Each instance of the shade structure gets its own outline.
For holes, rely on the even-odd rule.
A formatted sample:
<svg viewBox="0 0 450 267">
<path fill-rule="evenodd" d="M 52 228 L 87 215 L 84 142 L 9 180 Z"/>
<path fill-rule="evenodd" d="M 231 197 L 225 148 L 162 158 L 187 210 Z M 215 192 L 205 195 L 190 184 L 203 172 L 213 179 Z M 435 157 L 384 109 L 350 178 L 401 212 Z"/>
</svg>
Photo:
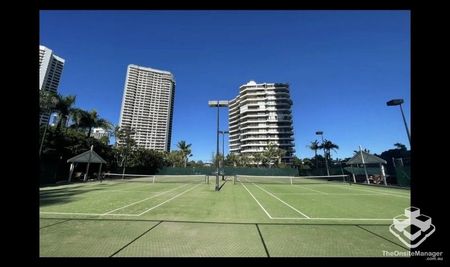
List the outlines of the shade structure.
<svg viewBox="0 0 450 267">
<path fill-rule="evenodd" d="M 376 156 L 363 151 L 359 152 L 349 160 L 345 163 L 349 165 L 356 164 L 386 164 L 387 162 L 383 159 Z"/>
<path fill-rule="evenodd" d="M 366 178 L 366 182 L 369 184 L 370 183 L 368 175 L 369 175 L 367 169 L 366 165 L 369 164 L 375 164 L 379 165 L 380 171 L 384 184 L 387 185 L 385 172 L 384 169 L 383 164 L 384 164 L 388 163 L 383 159 L 374 155 L 373 155 L 361 150 L 361 148 L 360 147 L 360 151 L 354 155 L 351 159 L 346 162 L 347 165 L 356 165 L 363 164 Z M 354 169 L 351 166 L 351 170 L 353 177 L 354 182 L 356 182 Z"/>
<path fill-rule="evenodd" d="M 100 164 L 98 172 L 98 177 L 101 177 L 101 172 L 102 164 L 106 164 L 106 161 L 102 158 L 94 151 L 93 150 L 93 146 L 91 146 L 91 149 L 67 160 L 68 163 L 71 163 L 70 170 L 69 179 L 68 179 L 70 183 L 75 166 L 74 163 L 87 163 L 86 171 L 83 180 L 86 182 L 89 171 L 89 167 L 91 163 L 98 163 Z"/>
<path fill-rule="evenodd" d="M 77 162 L 78 163 L 89 163 L 87 162 L 94 163 L 103 163 L 103 164 L 107 163 L 104 159 L 99 156 L 96 152 L 92 150 L 88 150 L 88 151 L 82 153 L 67 160 L 67 163 Z"/>
</svg>

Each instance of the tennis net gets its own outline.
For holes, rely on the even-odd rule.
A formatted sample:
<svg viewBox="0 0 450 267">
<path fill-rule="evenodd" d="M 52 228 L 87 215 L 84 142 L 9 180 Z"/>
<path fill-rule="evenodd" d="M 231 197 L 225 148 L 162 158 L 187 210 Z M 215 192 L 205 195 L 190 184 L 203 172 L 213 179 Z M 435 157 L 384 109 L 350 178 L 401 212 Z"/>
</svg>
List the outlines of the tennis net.
<svg viewBox="0 0 450 267">
<path fill-rule="evenodd" d="M 349 183 L 348 175 L 342 175 L 320 176 L 260 176 L 238 175 L 234 176 L 234 184 L 241 183 L 257 183 L 266 184 L 264 183 L 271 184 L 288 184 L 292 185 L 299 184 L 315 184 L 338 183 Z"/>
<path fill-rule="evenodd" d="M 208 177 L 205 175 L 153 175 L 131 174 L 108 173 L 104 175 L 104 179 L 108 181 L 123 182 L 132 182 L 153 183 L 208 183 Z"/>
<path fill-rule="evenodd" d="M 206 175 L 154 175 L 154 183 L 165 183 L 163 182 L 170 183 L 208 183 L 208 176 Z"/>
</svg>

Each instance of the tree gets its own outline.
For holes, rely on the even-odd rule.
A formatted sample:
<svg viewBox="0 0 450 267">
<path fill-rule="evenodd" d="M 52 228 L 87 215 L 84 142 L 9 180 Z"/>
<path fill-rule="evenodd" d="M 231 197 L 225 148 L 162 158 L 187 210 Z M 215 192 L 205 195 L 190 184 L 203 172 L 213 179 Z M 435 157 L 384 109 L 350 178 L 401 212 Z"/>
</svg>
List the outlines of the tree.
<svg viewBox="0 0 450 267">
<path fill-rule="evenodd" d="M 90 112 L 79 109 L 75 109 L 73 112 L 74 122 L 73 127 L 76 128 L 87 129 L 88 133 L 87 132 L 87 137 L 90 137 L 92 129 L 93 128 L 102 128 L 106 130 L 107 131 L 111 130 L 113 128 L 112 124 L 108 121 L 102 118 L 100 118 L 96 110 L 94 110 L 90 111 Z"/>
<path fill-rule="evenodd" d="M 115 151 L 115 157 L 118 163 L 118 166 L 123 168 L 123 173 L 124 175 L 125 171 L 129 158 L 129 157 L 132 152 L 136 147 L 136 143 L 132 136 L 135 132 L 133 128 L 127 127 L 116 127 L 115 130 L 116 141 L 118 144 Z"/>
<path fill-rule="evenodd" d="M 298 170 L 298 174 L 300 175 L 300 170 L 304 169 L 303 168 L 303 161 L 299 158 L 296 156 L 294 156 L 292 162 L 292 166 L 296 169 Z"/>
<path fill-rule="evenodd" d="M 54 112 L 58 99 L 56 93 L 46 90 L 40 90 L 39 99 L 39 106 L 41 114 L 44 113 Z"/>
<path fill-rule="evenodd" d="M 188 166 L 187 165 L 188 157 L 190 157 L 192 156 L 190 146 L 191 148 L 191 144 L 185 144 L 187 143 L 183 140 L 178 142 L 177 146 L 180 150 L 181 151 L 184 162 L 184 167 Z"/>
<path fill-rule="evenodd" d="M 239 164 L 239 155 L 238 155 L 234 153 L 231 153 L 227 155 L 225 162 L 226 166 L 230 166 L 237 167 Z"/>
<path fill-rule="evenodd" d="M 259 168 L 260 163 L 263 163 L 265 158 L 263 154 L 264 153 L 254 153 L 253 156 L 253 160 L 257 167 Z"/>
<path fill-rule="evenodd" d="M 50 114 L 55 110 L 58 100 L 57 95 L 53 92 L 45 90 L 40 90 L 39 104 L 41 116 L 43 114 Z M 40 139 L 41 141 L 39 151 L 39 156 L 41 156 L 44 143 L 49 123 L 47 122 L 43 131 L 42 136 Z"/>
<path fill-rule="evenodd" d="M 67 122 L 69 115 L 73 113 L 74 108 L 72 106 L 74 105 L 76 98 L 76 96 L 68 95 L 70 96 L 63 96 L 59 94 L 56 96 L 57 102 L 56 100 L 55 110 L 58 115 L 58 118 L 57 129 L 61 129 L 65 127 L 66 127 Z"/>
<path fill-rule="evenodd" d="M 312 169 L 313 165 L 312 161 L 310 161 L 312 160 L 308 158 L 304 158 L 302 161 L 302 169 Z"/>
<path fill-rule="evenodd" d="M 393 149 L 390 149 L 381 153 L 380 157 L 388 162 L 387 163 L 386 169 L 388 174 L 395 175 L 394 160 L 395 159 L 399 159 L 401 158 L 403 163 L 405 166 L 409 166 L 410 164 L 411 151 L 409 150 L 404 149 L 404 144 L 402 147 L 402 144 L 397 143 L 393 145 L 397 148 Z"/>
<path fill-rule="evenodd" d="M 285 151 L 280 149 L 277 147 L 271 142 L 270 142 L 268 146 L 264 151 L 262 154 L 269 166 L 270 169 L 273 164 L 275 164 L 277 167 L 281 160 L 282 156 L 286 153 Z"/>
<path fill-rule="evenodd" d="M 325 139 L 323 143 L 322 145 L 321 143 L 321 148 L 323 148 L 325 152 L 326 158 L 326 159 L 330 159 L 331 155 L 331 150 L 337 151 L 335 150 L 340 148 L 339 147 L 338 145 L 333 143 L 332 141 L 328 140 Z"/>
<path fill-rule="evenodd" d="M 317 150 L 320 149 L 320 145 L 318 141 L 316 139 L 315 141 L 311 142 L 311 144 L 307 147 L 314 151 L 315 155 L 315 158 L 314 156 L 316 163 L 316 169 L 318 165 L 317 162 Z"/>
<path fill-rule="evenodd" d="M 182 152 L 177 150 L 175 150 L 170 152 L 165 155 L 166 164 L 169 166 L 174 167 L 181 167 L 183 164 L 184 166 L 184 158 Z"/>
<path fill-rule="evenodd" d="M 395 143 L 394 146 L 398 149 L 403 151 L 407 151 L 407 149 L 405 145 L 400 143 Z"/>
<path fill-rule="evenodd" d="M 277 148 L 276 151 L 276 156 L 277 160 L 276 163 L 276 167 L 280 167 L 282 164 L 282 158 L 286 155 L 287 151 L 283 149 L 279 148 Z"/>
<path fill-rule="evenodd" d="M 247 167 L 251 164 L 252 160 L 247 154 L 242 154 L 238 156 L 238 166 L 241 167 Z"/>
<path fill-rule="evenodd" d="M 325 159 L 326 163 L 328 163 L 331 157 L 331 150 L 337 151 L 335 150 L 340 148 L 339 147 L 337 144 L 335 144 L 329 140 L 327 140 L 325 139 L 321 145 L 320 147 L 324 149 L 325 155 Z"/>
<path fill-rule="evenodd" d="M 158 169 L 164 166 L 164 158 L 163 153 L 151 149 L 147 149 L 140 147 L 138 147 L 130 154 L 129 167 L 137 169 L 139 173 L 152 174 L 156 173 Z"/>
</svg>

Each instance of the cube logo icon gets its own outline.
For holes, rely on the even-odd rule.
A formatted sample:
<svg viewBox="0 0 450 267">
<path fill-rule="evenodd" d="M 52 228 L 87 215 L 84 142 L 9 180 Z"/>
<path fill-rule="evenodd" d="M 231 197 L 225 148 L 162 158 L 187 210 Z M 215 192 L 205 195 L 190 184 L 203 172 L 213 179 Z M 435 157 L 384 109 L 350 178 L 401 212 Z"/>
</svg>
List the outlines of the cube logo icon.
<svg viewBox="0 0 450 267">
<path fill-rule="evenodd" d="M 431 222 L 431 217 L 425 215 L 420 213 L 420 209 L 416 207 L 410 207 L 405 209 L 404 214 L 399 215 L 393 218 L 393 222 L 389 228 L 390 232 L 394 235 L 404 244 L 410 248 L 415 248 L 419 246 L 426 238 L 433 234 L 435 230 L 435 226 Z"/>
</svg>

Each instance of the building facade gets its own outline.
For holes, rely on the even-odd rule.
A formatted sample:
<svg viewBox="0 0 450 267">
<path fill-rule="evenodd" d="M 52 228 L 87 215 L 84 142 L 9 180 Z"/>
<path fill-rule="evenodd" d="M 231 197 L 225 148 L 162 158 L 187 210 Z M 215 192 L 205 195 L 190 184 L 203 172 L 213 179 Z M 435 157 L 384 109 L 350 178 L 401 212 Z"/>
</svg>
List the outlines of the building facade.
<svg viewBox="0 0 450 267">
<path fill-rule="evenodd" d="M 109 137 L 110 132 L 103 128 L 92 128 L 91 135 L 91 137 L 93 137 L 97 139 L 101 139 L 103 137 Z"/>
<path fill-rule="evenodd" d="M 123 97 L 120 118 L 120 127 L 131 128 L 133 131 L 132 137 L 138 146 L 148 149 L 152 149 L 160 151 L 170 151 L 172 128 L 175 87 L 175 83 L 174 76 L 169 72 L 131 64 L 128 66 Z M 119 139 L 118 144 L 121 144 Z"/>
<path fill-rule="evenodd" d="M 291 163 L 295 152 L 294 145 L 292 111 L 291 113 L 292 101 L 290 98 L 290 92 L 289 85 L 282 83 L 264 83 L 258 84 L 254 81 L 251 81 L 246 84 L 240 86 L 239 95 L 229 102 L 229 145 L 230 153 L 249 156 L 251 158 L 256 153 L 262 153 L 271 145 L 283 150 L 286 152 L 282 160 L 284 163 Z"/>
<path fill-rule="evenodd" d="M 39 90 L 44 90 L 53 92 L 57 93 L 58 88 L 62 73 L 65 61 L 64 59 L 55 55 L 52 50 L 40 44 L 39 49 Z M 40 124 L 44 124 L 48 123 L 50 115 L 49 113 L 41 113 L 40 118 Z"/>
</svg>

